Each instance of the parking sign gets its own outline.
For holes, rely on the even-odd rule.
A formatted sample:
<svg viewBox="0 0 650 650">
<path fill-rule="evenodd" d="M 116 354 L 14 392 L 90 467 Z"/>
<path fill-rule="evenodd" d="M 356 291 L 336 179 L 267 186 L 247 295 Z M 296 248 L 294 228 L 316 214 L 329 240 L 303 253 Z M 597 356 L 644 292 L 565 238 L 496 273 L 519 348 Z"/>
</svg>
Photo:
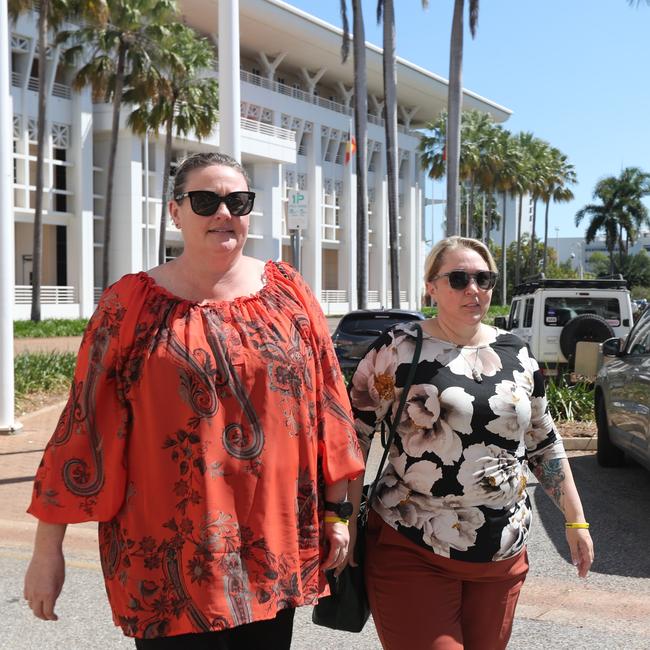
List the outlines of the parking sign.
<svg viewBox="0 0 650 650">
<path fill-rule="evenodd" d="M 288 204 L 287 225 L 289 230 L 302 229 L 306 229 L 308 224 L 308 193 L 304 190 L 290 190 L 288 193 Z"/>
</svg>

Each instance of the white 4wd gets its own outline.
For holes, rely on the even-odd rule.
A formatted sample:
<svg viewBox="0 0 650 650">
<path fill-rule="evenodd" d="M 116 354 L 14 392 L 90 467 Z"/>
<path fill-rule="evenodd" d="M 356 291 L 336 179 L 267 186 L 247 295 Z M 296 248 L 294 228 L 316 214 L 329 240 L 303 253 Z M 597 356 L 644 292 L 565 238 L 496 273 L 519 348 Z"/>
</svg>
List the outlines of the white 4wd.
<svg viewBox="0 0 650 650">
<path fill-rule="evenodd" d="M 626 282 L 620 275 L 613 278 L 602 278 L 587 280 L 537 278 L 526 281 L 515 288 L 509 316 L 495 320 L 495 324 L 516 334 L 529 344 L 532 352 L 546 375 L 554 375 L 565 366 L 573 367 L 577 343 L 581 341 L 601 342 L 612 337 L 625 338 L 633 325 L 632 305 Z"/>
</svg>

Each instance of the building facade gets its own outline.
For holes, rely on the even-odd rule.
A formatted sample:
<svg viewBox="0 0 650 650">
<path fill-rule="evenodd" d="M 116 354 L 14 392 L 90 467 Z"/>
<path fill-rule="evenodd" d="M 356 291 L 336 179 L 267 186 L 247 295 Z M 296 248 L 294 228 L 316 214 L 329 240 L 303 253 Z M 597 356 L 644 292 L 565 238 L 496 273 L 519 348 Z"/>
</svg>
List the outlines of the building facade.
<svg viewBox="0 0 650 650">
<path fill-rule="evenodd" d="M 289 195 L 294 190 L 304 195 L 308 219 L 301 236 L 301 270 L 328 313 L 341 313 L 356 307 L 356 173 L 354 159 L 346 163 L 346 146 L 353 134 L 353 60 L 343 65 L 340 59 L 341 30 L 278 0 L 240 0 L 241 157 L 257 196 L 245 253 L 264 259 L 283 259 L 294 263 L 287 220 Z M 89 89 L 74 93 L 71 86 L 75 71 L 60 64 L 60 52 L 53 47 L 42 65 L 38 58 L 36 15 L 31 12 L 11 25 L 11 50 L 13 118 L 16 318 L 30 317 L 38 77 L 45 73 L 48 90 L 45 166 L 42 317 L 89 317 L 98 299 L 103 255 L 110 255 L 111 280 L 156 266 L 163 181 L 164 145 L 162 134 L 135 135 L 127 128 L 128 106 L 122 108 L 115 170 L 111 250 L 103 246 L 103 217 L 112 106 L 93 102 Z M 420 129 L 446 108 L 447 81 L 407 61 L 398 58 L 399 221 L 401 304 L 416 309 L 422 295 L 424 176 L 417 151 Z M 387 200 L 381 49 L 367 44 L 369 104 L 368 151 L 369 195 L 369 306 L 390 305 Z M 180 0 L 183 20 L 216 45 L 218 30 L 218 0 Z M 173 138 L 173 160 L 200 150 L 220 150 L 219 127 L 207 139 Z M 465 90 L 464 106 L 489 112 L 498 123 L 507 119 L 511 111 Z M 176 257 L 183 249 L 182 239 L 169 220 L 166 227 L 167 258 Z M 215 76 L 228 61 L 218 61 Z"/>
</svg>

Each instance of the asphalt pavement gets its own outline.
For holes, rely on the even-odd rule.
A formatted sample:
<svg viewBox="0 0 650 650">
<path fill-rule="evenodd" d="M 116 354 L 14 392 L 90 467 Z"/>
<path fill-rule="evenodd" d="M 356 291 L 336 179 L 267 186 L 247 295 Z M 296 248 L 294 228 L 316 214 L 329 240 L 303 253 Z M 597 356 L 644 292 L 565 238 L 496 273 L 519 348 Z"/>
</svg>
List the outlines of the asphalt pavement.
<svg viewBox="0 0 650 650">
<path fill-rule="evenodd" d="M 586 649 L 650 650 L 650 485 L 650 473 L 636 466 L 608 469 L 598 467 L 593 453 L 574 452 L 570 460 L 595 541 L 596 559 L 588 580 L 578 580 L 569 559 L 561 516 L 533 478 L 528 487 L 536 517 L 529 547 L 531 570 L 522 592 L 509 650 Z M 42 622 L 34 619 L 22 598 L 22 578 L 28 562 L 35 521 L 24 512 L 30 497 L 33 474 L 61 409 L 61 403 L 23 418 L 24 429 L 16 436 L 0 436 L 0 620 L 2 624 L 0 650 L 47 650 L 118 649 L 135 647 L 112 623 L 96 549 L 96 524 L 70 525 L 66 539 L 67 579 L 57 607 L 59 622 Z M 293 646 L 294 650 L 367 649 L 380 648 L 371 620 L 360 635 L 335 632 L 311 624 L 311 608 L 299 608 L 296 618 Z M 373 447 L 367 475 L 373 478 L 380 449 Z"/>
</svg>

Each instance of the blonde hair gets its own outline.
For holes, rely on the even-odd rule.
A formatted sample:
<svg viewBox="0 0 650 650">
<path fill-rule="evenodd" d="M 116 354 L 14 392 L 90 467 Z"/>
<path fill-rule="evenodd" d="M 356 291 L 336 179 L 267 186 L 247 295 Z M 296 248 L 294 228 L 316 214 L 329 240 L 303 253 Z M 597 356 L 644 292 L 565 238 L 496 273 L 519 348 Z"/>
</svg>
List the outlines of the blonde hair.
<svg viewBox="0 0 650 650">
<path fill-rule="evenodd" d="M 476 239 L 458 236 L 453 236 L 444 239 L 436 243 L 431 250 L 428 255 L 425 262 L 425 270 L 424 277 L 425 283 L 430 282 L 438 273 L 444 261 L 444 257 L 448 251 L 460 248 L 464 248 L 472 250 L 476 252 L 481 256 L 488 266 L 490 271 L 498 272 L 497 266 L 491 253 L 486 245 L 481 241 Z"/>
</svg>

